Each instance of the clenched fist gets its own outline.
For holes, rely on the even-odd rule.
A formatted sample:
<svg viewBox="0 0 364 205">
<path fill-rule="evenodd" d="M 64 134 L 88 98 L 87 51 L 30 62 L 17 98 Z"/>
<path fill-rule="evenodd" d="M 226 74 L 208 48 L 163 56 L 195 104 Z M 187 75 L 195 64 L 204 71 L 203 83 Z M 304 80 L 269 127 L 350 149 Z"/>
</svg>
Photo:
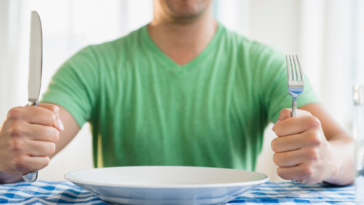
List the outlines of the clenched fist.
<svg viewBox="0 0 364 205">
<path fill-rule="evenodd" d="M 333 148 L 330 143 L 326 139 L 319 120 L 308 112 L 303 110 L 297 110 L 297 117 L 291 117 L 291 109 L 283 109 L 276 124 L 274 125 L 273 130 L 279 138 L 274 139 L 271 144 L 272 148 L 275 153 L 273 159 L 275 164 L 279 166 L 277 173 L 281 178 L 289 180 L 297 180 L 301 183 L 312 184 L 328 180 L 336 175 L 339 170 L 339 166 L 336 162 Z"/>
<path fill-rule="evenodd" d="M 62 123 L 59 118 L 59 107 L 51 104 L 39 104 L 39 107 L 32 106 L 18 107 L 12 109 L 8 112 L 7 117 L 0 129 L 0 171 L 6 174 L 24 174 L 44 168 L 48 165 L 50 160 L 49 156 L 55 152 L 55 143 L 59 137 L 59 131 L 64 129 Z"/>
</svg>

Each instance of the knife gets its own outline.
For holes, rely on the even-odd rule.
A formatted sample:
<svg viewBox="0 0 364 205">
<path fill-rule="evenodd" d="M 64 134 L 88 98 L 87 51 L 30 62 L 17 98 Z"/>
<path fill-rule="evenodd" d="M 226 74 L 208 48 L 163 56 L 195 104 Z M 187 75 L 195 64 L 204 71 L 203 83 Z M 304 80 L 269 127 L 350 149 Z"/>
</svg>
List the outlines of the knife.
<svg viewBox="0 0 364 205">
<path fill-rule="evenodd" d="M 42 72 L 42 31 L 40 17 L 36 11 L 31 11 L 31 23 L 30 42 L 29 65 L 28 91 L 28 96 L 29 106 L 37 106 L 38 108 L 40 90 L 41 86 Z M 38 175 L 38 171 L 34 171 L 27 174 L 23 175 L 23 179 L 27 182 L 33 182 L 37 179 Z"/>
</svg>

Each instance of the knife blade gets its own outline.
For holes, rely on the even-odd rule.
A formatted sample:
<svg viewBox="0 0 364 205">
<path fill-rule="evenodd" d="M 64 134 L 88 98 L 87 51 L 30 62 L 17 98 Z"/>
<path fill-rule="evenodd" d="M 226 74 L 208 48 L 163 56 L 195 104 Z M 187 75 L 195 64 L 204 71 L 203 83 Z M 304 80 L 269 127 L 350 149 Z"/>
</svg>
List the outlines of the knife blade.
<svg viewBox="0 0 364 205">
<path fill-rule="evenodd" d="M 40 17 L 36 11 L 31 11 L 31 25 L 30 42 L 29 63 L 29 67 L 28 90 L 28 101 L 31 103 L 35 103 L 38 101 L 40 92 L 42 75 L 42 31 Z"/>
<path fill-rule="evenodd" d="M 39 14 L 35 11 L 31 11 L 31 22 L 30 41 L 29 64 L 28 92 L 28 96 L 29 106 L 38 106 L 41 86 L 42 74 L 42 30 L 40 18 Z M 37 179 L 38 175 L 38 171 L 34 171 L 27 174 L 23 175 L 23 179 L 27 182 L 33 182 Z"/>
</svg>

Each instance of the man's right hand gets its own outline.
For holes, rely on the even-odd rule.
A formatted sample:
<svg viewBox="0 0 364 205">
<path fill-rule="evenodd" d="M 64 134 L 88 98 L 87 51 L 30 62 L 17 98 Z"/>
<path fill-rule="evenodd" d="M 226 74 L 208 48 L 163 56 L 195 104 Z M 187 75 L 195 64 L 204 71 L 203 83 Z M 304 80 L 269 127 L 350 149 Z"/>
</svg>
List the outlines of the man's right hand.
<svg viewBox="0 0 364 205">
<path fill-rule="evenodd" d="M 39 170 L 47 166 L 50 161 L 49 157 L 56 151 L 55 144 L 59 137 L 59 131 L 64 129 L 63 125 L 59 118 L 59 107 L 52 104 L 39 104 L 39 107 L 32 106 L 18 107 L 14 108 L 9 111 L 6 119 L 0 129 L 0 171 L 6 174 L 19 175 L 27 174 L 32 171 Z"/>
</svg>

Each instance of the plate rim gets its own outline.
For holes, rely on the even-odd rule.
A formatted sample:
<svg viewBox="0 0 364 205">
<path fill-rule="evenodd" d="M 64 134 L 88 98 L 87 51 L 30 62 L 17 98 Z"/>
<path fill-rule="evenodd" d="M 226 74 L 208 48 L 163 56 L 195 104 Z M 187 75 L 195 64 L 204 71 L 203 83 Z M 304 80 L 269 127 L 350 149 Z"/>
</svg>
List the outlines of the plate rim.
<svg viewBox="0 0 364 205">
<path fill-rule="evenodd" d="M 270 180 L 269 176 L 263 173 L 243 170 L 224 168 L 209 167 L 187 166 L 118 166 L 116 167 L 110 167 L 98 168 L 79 170 L 69 172 L 64 175 L 65 179 L 71 182 L 80 184 L 98 186 L 116 187 L 125 188 L 144 188 L 165 189 L 165 188 L 172 189 L 180 189 L 203 188 L 213 188 L 230 187 L 247 186 L 265 183 Z M 237 171 L 248 172 L 262 175 L 266 178 L 259 180 L 244 182 L 239 182 L 225 183 L 211 184 L 177 185 L 155 185 L 157 184 L 149 185 L 151 184 L 146 185 L 134 184 L 136 185 L 130 184 L 113 184 L 98 182 L 93 182 L 82 180 L 71 178 L 69 174 L 77 172 L 81 172 L 88 171 L 104 169 L 127 168 L 135 168 L 138 167 L 149 167 L 159 168 L 163 167 L 164 168 L 168 167 L 179 168 L 179 167 L 184 168 L 198 168 L 209 169 L 232 170 Z"/>
</svg>

